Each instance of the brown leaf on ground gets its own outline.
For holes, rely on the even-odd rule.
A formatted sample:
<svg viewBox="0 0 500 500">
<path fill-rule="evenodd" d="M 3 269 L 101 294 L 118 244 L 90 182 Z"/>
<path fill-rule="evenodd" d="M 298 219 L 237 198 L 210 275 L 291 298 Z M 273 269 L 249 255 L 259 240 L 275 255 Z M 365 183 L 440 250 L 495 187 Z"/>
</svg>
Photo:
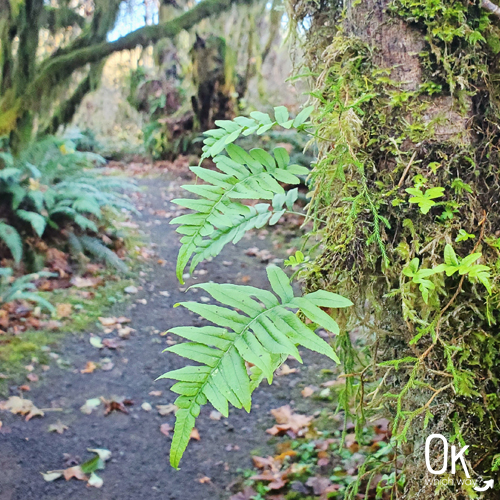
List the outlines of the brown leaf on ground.
<svg viewBox="0 0 500 500">
<path fill-rule="evenodd" d="M 257 492 L 251 487 L 246 487 L 243 491 L 231 496 L 229 500 L 252 500 L 257 494 Z"/>
<path fill-rule="evenodd" d="M 165 405 L 157 405 L 156 407 L 158 411 L 158 412 L 161 416 L 165 416 L 169 414 L 174 413 L 178 410 L 177 406 L 173 404 L 169 404 Z"/>
<path fill-rule="evenodd" d="M 100 277 L 89 277 L 85 278 L 76 276 L 71 279 L 70 283 L 77 288 L 94 288 L 100 285 L 103 281 L 104 280 Z"/>
<path fill-rule="evenodd" d="M 63 434 L 64 431 L 68 429 L 68 426 L 65 425 L 59 420 L 54 424 L 49 425 L 48 430 L 48 432 L 56 432 L 59 434 Z"/>
<path fill-rule="evenodd" d="M 287 364 L 285 363 L 277 370 L 276 375 L 279 376 L 284 376 L 295 373 L 298 371 L 296 368 L 289 368 L 291 367 Z"/>
<path fill-rule="evenodd" d="M 25 384 L 24 384 L 20 386 L 19 385 L 19 390 L 22 391 L 31 391 L 31 389 L 29 385 Z"/>
<path fill-rule="evenodd" d="M 306 386 L 301 392 L 301 393 L 304 398 L 310 397 L 313 393 L 314 395 L 315 390 L 316 389 L 311 386 Z"/>
<path fill-rule="evenodd" d="M 329 478 L 320 476 L 311 477 L 307 480 L 306 485 L 312 488 L 314 495 L 318 496 L 323 495 L 328 488 L 332 485 L 332 483 Z"/>
<path fill-rule="evenodd" d="M 160 432 L 165 435 L 165 436 L 170 437 L 170 431 L 174 430 L 173 429 L 173 428 L 169 423 L 165 423 L 160 426 Z"/>
<path fill-rule="evenodd" d="M 91 361 L 88 361 L 86 364 L 85 368 L 80 370 L 80 373 L 85 374 L 93 373 L 96 369 L 97 368 L 97 364 Z"/>
<path fill-rule="evenodd" d="M 162 395 L 162 391 L 156 390 L 152 390 L 154 391 L 150 391 L 149 394 L 151 396 L 160 397 Z"/>
<path fill-rule="evenodd" d="M 197 480 L 200 484 L 204 484 L 209 483 L 211 482 L 211 478 L 207 476 L 205 476 L 198 479 Z"/>
<path fill-rule="evenodd" d="M 56 313 L 59 318 L 65 318 L 71 316 L 72 312 L 72 305 L 68 303 L 60 303 L 62 304 L 57 304 L 56 309 Z"/>
<path fill-rule="evenodd" d="M 72 270 L 68 260 L 69 255 L 55 248 L 51 247 L 47 249 L 45 261 L 46 265 L 50 271 L 58 272 L 60 277 L 62 278 L 66 277 L 67 274 L 71 274 Z"/>
<path fill-rule="evenodd" d="M 28 373 L 26 377 L 29 381 L 33 382 L 37 382 L 39 379 L 38 375 L 37 375 L 33 373 Z"/>
<path fill-rule="evenodd" d="M 126 406 L 130 406 L 134 403 L 129 399 L 124 399 L 120 398 L 107 400 L 101 396 L 101 400 L 105 406 L 105 410 L 104 414 L 107 415 L 114 411 L 118 411 L 123 413 L 128 414 L 128 409 L 127 411 Z"/>
<path fill-rule="evenodd" d="M 109 339 L 105 339 L 101 342 L 103 346 L 108 348 L 109 349 L 116 349 L 122 346 L 122 342 L 118 339 L 120 338 L 113 338 Z"/>
<path fill-rule="evenodd" d="M 36 416 L 44 416 L 44 412 L 36 407 L 31 400 L 21 398 L 17 396 L 11 396 L 8 400 L 0 402 L 0 410 L 9 411 L 14 414 L 26 415 L 26 421 L 28 421 L 32 418 Z"/>
<path fill-rule="evenodd" d="M 195 428 L 194 427 L 190 434 L 190 439 L 194 439 L 195 440 L 200 441 L 201 437 L 200 439 L 199 431 Z"/>
<path fill-rule="evenodd" d="M 272 435 L 282 435 L 286 433 L 290 433 L 295 436 L 299 436 L 305 434 L 312 421 L 313 417 L 297 414 L 292 411 L 289 405 L 287 405 L 279 408 L 271 410 L 271 414 L 275 417 L 277 424 L 271 428 L 266 430 L 266 432 Z"/>
<path fill-rule="evenodd" d="M 88 479 L 81 469 L 81 466 L 77 466 L 71 467 L 63 471 L 63 475 L 66 480 L 66 481 L 72 478 L 74 478 L 78 480 L 82 480 L 87 481 Z"/>
<path fill-rule="evenodd" d="M 283 488 L 287 482 L 287 478 L 288 470 L 282 471 L 273 472 L 269 470 L 266 470 L 260 474 L 252 476 L 250 480 L 269 481 L 268 488 L 272 490 L 277 490 Z"/>
</svg>

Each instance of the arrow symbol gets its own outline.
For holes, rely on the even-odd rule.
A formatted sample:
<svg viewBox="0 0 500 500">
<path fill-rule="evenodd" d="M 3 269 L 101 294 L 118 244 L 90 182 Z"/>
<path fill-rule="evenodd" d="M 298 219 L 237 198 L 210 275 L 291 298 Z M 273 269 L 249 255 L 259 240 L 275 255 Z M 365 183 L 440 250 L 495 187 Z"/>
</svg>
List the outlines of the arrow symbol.
<svg viewBox="0 0 500 500">
<path fill-rule="evenodd" d="M 479 492 L 483 492 L 491 488 L 493 488 L 494 484 L 494 480 L 492 479 L 489 480 L 485 482 L 483 487 L 477 487 L 479 486 L 474 487 L 474 490 Z"/>
</svg>

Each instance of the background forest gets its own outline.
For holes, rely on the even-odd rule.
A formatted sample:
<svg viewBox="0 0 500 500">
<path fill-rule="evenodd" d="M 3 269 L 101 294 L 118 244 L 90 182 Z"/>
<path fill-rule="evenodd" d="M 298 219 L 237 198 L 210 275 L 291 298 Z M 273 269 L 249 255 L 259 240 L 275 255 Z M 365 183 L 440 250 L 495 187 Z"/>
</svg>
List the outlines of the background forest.
<svg viewBox="0 0 500 500">
<path fill-rule="evenodd" d="M 243 500 L 344 499 L 498 499 L 500 459 L 498 335 L 500 232 L 498 225 L 500 117 L 499 101 L 500 7 L 490 0 L 269 0 L 0 0 L 0 500 L 88 498 L 186 498 Z"/>
</svg>

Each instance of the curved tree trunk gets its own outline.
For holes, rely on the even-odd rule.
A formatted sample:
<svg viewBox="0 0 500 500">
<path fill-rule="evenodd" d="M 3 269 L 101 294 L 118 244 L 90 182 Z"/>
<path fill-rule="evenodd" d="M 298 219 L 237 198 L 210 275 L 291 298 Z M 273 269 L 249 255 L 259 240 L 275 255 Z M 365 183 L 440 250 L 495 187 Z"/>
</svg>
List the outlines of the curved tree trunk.
<svg viewBox="0 0 500 500">
<path fill-rule="evenodd" d="M 396 457 L 377 466 L 406 476 L 403 498 L 473 498 L 473 486 L 459 482 L 469 473 L 472 479 L 495 477 L 500 460 L 499 400 L 498 393 L 500 336 L 496 324 L 499 318 L 498 279 L 500 213 L 497 208 L 500 197 L 499 157 L 500 133 L 496 68 L 500 49 L 499 32 L 480 1 L 446 0 L 437 3 L 420 0 L 348 0 L 343 17 L 335 1 L 316 10 L 314 3 L 295 3 L 296 21 L 307 19 L 310 27 L 305 49 L 312 69 L 319 74 L 315 86 L 317 136 L 321 137 L 319 161 L 313 173 L 314 189 L 311 211 L 328 222 L 322 252 L 306 279 L 309 289 L 325 288 L 346 293 L 359 305 L 356 318 L 350 318 L 350 326 L 361 323 L 368 328 L 371 352 L 360 368 L 354 361 L 355 348 L 346 334 L 338 339 L 344 354 L 345 371 L 352 372 L 340 400 L 348 407 L 351 394 L 358 396 L 358 424 L 370 413 L 383 413 L 390 418 L 398 444 Z M 449 462 L 447 476 L 435 475 L 426 469 L 424 453 L 426 437 L 439 433 L 459 450 L 468 444 L 464 468 L 459 461 L 454 475 Z M 429 460 L 434 470 L 442 469 L 443 443 L 433 440 Z M 484 493 L 485 498 L 498 498 L 498 485 Z M 436 484 L 445 477 L 450 484 Z"/>
</svg>

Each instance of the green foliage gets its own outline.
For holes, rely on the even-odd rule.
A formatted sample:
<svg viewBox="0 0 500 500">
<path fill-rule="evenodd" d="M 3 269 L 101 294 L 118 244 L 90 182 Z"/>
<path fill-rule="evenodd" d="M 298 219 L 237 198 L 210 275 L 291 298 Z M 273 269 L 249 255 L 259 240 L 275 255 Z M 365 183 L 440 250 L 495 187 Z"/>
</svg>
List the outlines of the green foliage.
<svg viewBox="0 0 500 500">
<path fill-rule="evenodd" d="M 352 305 L 350 301 L 334 293 L 319 290 L 301 297 L 296 296 L 285 273 L 277 266 L 268 266 L 267 273 L 270 285 L 274 293 L 249 286 L 208 283 L 197 285 L 226 307 L 192 302 L 178 304 L 216 325 L 199 327 L 177 327 L 169 331 L 190 341 L 165 349 L 201 364 L 197 366 L 190 366 L 168 372 L 160 377 L 178 380 L 171 390 L 180 394 L 175 403 L 180 409 L 176 414 L 175 432 L 171 449 L 171 462 L 174 467 L 178 466 L 201 406 L 208 401 L 225 416 L 228 417 L 228 402 L 237 407 L 250 411 L 252 391 L 264 376 L 271 383 L 274 372 L 290 354 L 302 363 L 297 344 L 326 355 L 336 362 L 340 360 L 329 345 L 312 331 L 293 311 L 298 310 L 315 324 L 337 334 L 339 330 L 337 323 L 320 308 L 343 308 Z M 253 380 L 248 376 L 244 361 L 255 364 L 260 374 Z"/>
<path fill-rule="evenodd" d="M 41 278 L 54 276 L 54 274 L 46 272 L 42 272 L 34 274 L 30 274 L 14 279 L 12 269 L 8 268 L 0 268 L 0 306 L 17 300 L 21 300 L 35 303 L 46 309 L 50 312 L 56 311 L 52 304 L 45 299 L 36 292 L 36 287 L 32 282 Z"/>
<path fill-rule="evenodd" d="M 254 134 L 261 135 L 265 133 L 275 126 L 278 125 L 286 129 L 295 128 L 302 130 L 310 124 L 307 121 L 314 108 L 313 106 L 306 107 L 293 119 L 289 119 L 289 115 L 288 110 L 283 106 L 275 107 L 275 121 L 268 114 L 258 111 L 251 112 L 249 117 L 238 116 L 233 120 L 219 120 L 215 122 L 218 128 L 204 133 L 207 137 L 204 140 L 203 153 L 202 158 L 214 157 L 223 151 L 230 144 L 234 142 L 241 136 L 245 137 Z"/>
<path fill-rule="evenodd" d="M 209 137 L 205 140 L 204 155 L 215 155 L 213 160 L 219 171 L 199 167 L 189 167 L 206 184 L 182 186 L 188 191 L 198 196 L 198 199 L 177 199 L 172 202 L 196 212 L 175 218 L 171 223 L 181 225 L 176 231 L 183 235 L 176 270 L 179 281 L 183 282 L 183 272 L 192 256 L 190 271 L 192 272 L 199 263 L 207 258 L 216 256 L 229 241 L 237 242 L 247 230 L 261 227 L 267 223 L 274 225 L 286 211 L 284 205 L 290 210 L 297 197 L 297 191 L 291 190 L 287 193 L 279 183 L 296 185 L 300 183 L 299 175 L 308 175 L 308 169 L 304 166 L 289 164 L 290 159 L 286 149 L 279 147 L 275 148 L 272 155 L 262 149 L 256 148 L 248 152 L 233 143 L 239 136 L 267 130 L 278 122 L 263 113 L 253 112 L 253 118 L 238 117 L 233 121 L 217 121 L 220 128 L 206 132 Z M 302 127 L 311 109 L 305 108 L 295 119 L 283 122 L 279 125 L 290 127 L 295 126 Z M 252 207 L 241 203 L 242 199 L 251 200 L 272 200 L 272 204 L 259 204 Z M 285 113 L 276 107 L 279 119 L 284 119 Z M 227 151 L 227 156 L 220 152 Z"/>
<path fill-rule="evenodd" d="M 424 194 L 420 188 L 407 188 L 406 192 L 413 196 L 409 199 L 409 203 L 418 204 L 420 210 L 422 214 L 427 214 L 430 210 L 430 209 L 436 205 L 436 203 L 433 199 L 442 197 L 444 192 L 444 188 L 440 187 L 435 187 L 426 190 Z"/>
<path fill-rule="evenodd" d="M 0 239 L 6 244 L 15 260 L 19 262 L 22 255 L 22 239 L 34 234 L 40 238 L 47 237 L 49 232 L 62 234 L 63 230 L 98 233 L 101 228 L 111 223 L 106 214 L 110 210 L 115 211 L 123 209 L 134 210 L 127 197 L 122 191 L 135 189 L 132 183 L 116 178 L 100 175 L 99 169 L 93 167 L 95 162 L 102 164 L 104 160 L 99 156 L 92 153 L 83 153 L 76 151 L 72 142 L 68 140 L 48 138 L 30 146 L 15 159 L 6 153 L 10 166 L 0 170 L 0 190 L 2 213 L 6 222 L 0 222 Z"/>
<path fill-rule="evenodd" d="M 295 295 L 288 276 L 277 266 L 268 266 L 267 273 L 272 292 L 248 286 L 207 283 L 195 286 L 204 290 L 223 306 L 192 302 L 178 303 L 216 326 L 178 327 L 169 331 L 191 341 L 165 349 L 201 364 L 169 372 L 159 377 L 178 380 L 171 389 L 180 395 L 175 404 L 179 407 L 171 449 L 171 465 L 178 467 L 201 407 L 208 401 L 224 415 L 228 416 L 228 404 L 250 411 L 251 394 L 265 376 L 270 383 L 274 372 L 290 354 L 301 362 L 298 345 L 320 352 L 339 363 L 339 358 L 330 345 L 315 334 L 313 328 L 321 326 L 335 334 L 339 334 L 339 325 L 322 308 L 343 308 L 353 305 L 350 301 L 334 293 L 319 290 L 301 297 Z M 236 242 L 250 229 L 275 224 L 287 209 L 291 211 L 298 194 L 297 188 L 286 192 L 281 184 L 299 184 L 298 175 L 306 175 L 309 169 L 291 164 L 286 148 L 275 148 L 272 155 L 261 149 L 253 149 L 248 152 L 233 143 L 239 136 L 263 133 L 277 123 L 285 128 L 304 126 L 312 108 L 306 108 L 293 120 L 289 120 L 288 111 L 283 107 L 275 108 L 276 122 L 263 113 L 252 113 L 252 118 L 237 117 L 234 121 L 217 121 L 220 128 L 206 133 L 204 156 L 212 155 L 218 170 L 196 167 L 190 169 L 207 184 L 188 185 L 183 188 L 199 197 L 195 199 L 178 199 L 173 202 L 194 212 L 174 219 L 172 223 L 181 225 L 177 230 L 182 236 L 177 265 L 177 278 L 182 282 L 184 270 L 192 256 L 191 272 L 201 260 L 217 255 L 228 242 Z M 243 204 L 240 200 L 270 200 L 253 206 Z M 301 264 L 305 259 L 301 252 L 297 252 L 292 261 Z M 244 362 L 254 365 L 249 376 Z M 312 322 L 312 328 L 299 318 L 306 318 Z"/>
</svg>

